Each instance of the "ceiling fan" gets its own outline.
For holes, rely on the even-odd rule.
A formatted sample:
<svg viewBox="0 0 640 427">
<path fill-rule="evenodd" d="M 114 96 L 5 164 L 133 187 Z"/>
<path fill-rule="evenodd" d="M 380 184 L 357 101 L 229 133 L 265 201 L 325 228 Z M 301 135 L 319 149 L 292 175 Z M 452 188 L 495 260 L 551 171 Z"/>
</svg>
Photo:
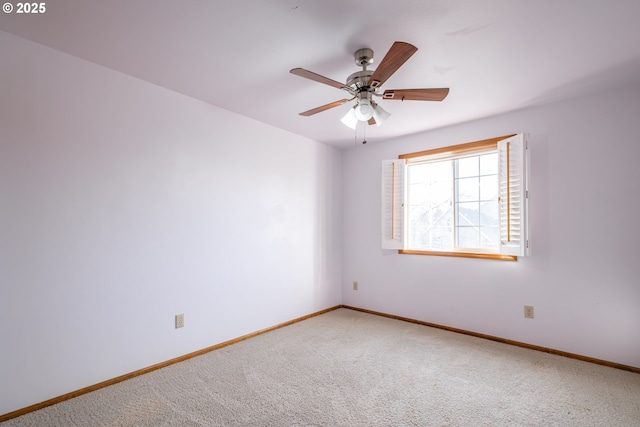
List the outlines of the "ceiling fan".
<svg viewBox="0 0 640 427">
<path fill-rule="evenodd" d="M 358 121 L 366 121 L 371 125 L 375 124 L 379 127 L 390 115 L 371 98 L 375 97 L 390 100 L 442 101 L 448 94 L 449 88 L 411 89 L 389 89 L 379 94 L 380 88 L 392 74 L 396 72 L 418 49 L 409 43 L 396 41 L 389 50 L 376 70 L 368 70 L 367 66 L 373 63 L 374 53 L 372 49 L 366 48 L 357 50 L 354 55 L 356 65 L 362 66 L 362 71 L 355 72 L 348 77 L 345 84 L 301 68 L 293 68 L 290 73 L 346 91 L 353 97 L 337 101 L 300 113 L 303 116 L 310 116 L 355 100 L 355 104 L 341 120 L 346 125 L 354 129 L 356 128 Z"/>
</svg>

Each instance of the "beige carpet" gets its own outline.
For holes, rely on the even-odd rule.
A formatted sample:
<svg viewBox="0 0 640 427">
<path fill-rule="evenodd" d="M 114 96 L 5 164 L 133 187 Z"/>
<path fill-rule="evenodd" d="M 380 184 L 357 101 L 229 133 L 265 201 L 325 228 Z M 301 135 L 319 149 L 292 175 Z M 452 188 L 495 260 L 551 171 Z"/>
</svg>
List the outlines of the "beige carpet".
<svg viewBox="0 0 640 427">
<path fill-rule="evenodd" d="M 113 386 L 1 423 L 2 427 L 21 426 L 382 426 L 640 426 L 640 374 L 624 371 L 346 309 L 339 309 Z"/>
</svg>

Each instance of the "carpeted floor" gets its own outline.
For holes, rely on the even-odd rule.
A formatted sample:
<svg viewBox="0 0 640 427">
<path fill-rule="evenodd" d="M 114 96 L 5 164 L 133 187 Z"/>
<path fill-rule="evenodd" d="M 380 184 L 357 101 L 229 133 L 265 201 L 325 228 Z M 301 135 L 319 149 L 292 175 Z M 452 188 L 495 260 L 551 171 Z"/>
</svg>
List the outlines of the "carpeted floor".
<svg viewBox="0 0 640 427">
<path fill-rule="evenodd" d="M 470 426 L 640 426 L 640 374 L 625 371 L 346 309 L 338 309 L 174 365 L 2 423 L 2 427 L 27 426 Z"/>
</svg>

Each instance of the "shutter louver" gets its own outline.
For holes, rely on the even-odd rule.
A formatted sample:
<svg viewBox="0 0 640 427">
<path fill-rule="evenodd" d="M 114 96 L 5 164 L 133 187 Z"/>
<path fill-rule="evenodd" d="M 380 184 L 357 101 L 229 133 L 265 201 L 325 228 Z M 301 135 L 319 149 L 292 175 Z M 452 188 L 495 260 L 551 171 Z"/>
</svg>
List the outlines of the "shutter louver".
<svg viewBox="0 0 640 427">
<path fill-rule="evenodd" d="M 500 226 L 500 253 L 507 255 L 524 256 L 529 254 L 528 229 L 527 223 L 528 203 L 528 189 L 527 176 L 528 148 L 526 142 L 526 135 L 520 134 L 498 142 L 499 170 L 499 204 Z"/>
<path fill-rule="evenodd" d="M 404 249 L 404 174 L 405 160 L 384 160 L 382 166 L 382 249 Z"/>
</svg>

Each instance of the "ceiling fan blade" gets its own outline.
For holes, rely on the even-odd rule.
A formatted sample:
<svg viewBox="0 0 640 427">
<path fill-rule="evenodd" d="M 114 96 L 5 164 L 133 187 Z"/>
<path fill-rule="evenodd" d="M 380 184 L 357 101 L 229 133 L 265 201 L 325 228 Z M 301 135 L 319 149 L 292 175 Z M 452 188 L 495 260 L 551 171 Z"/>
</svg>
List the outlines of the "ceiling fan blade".
<svg viewBox="0 0 640 427">
<path fill-rule="evenodd" d="M 417 89 L 385 90 L 382 96 L 385 99 L 400 100 L 402 101 L 407 100 L 430 101 L 442 101 L 449 94 L 449 88 L 435 88 L 431 89 Z"/>
<path fill-rule="evenodd" d="M 396 41 L 392 46 L 380 63 L 369 80 L 369 86 L 375 88 L 379 87 L 409 59 L 418 49 L 409 43 Z"/>
<path fill-rule="evenodd" d="M 369 119 L 368 122 L 369 125 L 375 125 L 376 123 L 375 119 L 373 117 Z"/>
<path fill-rule="evenodd" d="M 340 89 L 347 89 L 345 84 L 336 81 L 328 78 L 307 70 L 300 68 L 295 68 L 291 70 L 290 69 L 290 73 L 318 82 Z"/>
<path fill-rule="evenodd" d="M 343 99 L 338 101 L 315 108 L 301 113 L 299 113 L 299 115 L 304 116 L 310 116 L 329 109 L 339 106 L 351 100 L 349 99 Z"/>
</svg>

